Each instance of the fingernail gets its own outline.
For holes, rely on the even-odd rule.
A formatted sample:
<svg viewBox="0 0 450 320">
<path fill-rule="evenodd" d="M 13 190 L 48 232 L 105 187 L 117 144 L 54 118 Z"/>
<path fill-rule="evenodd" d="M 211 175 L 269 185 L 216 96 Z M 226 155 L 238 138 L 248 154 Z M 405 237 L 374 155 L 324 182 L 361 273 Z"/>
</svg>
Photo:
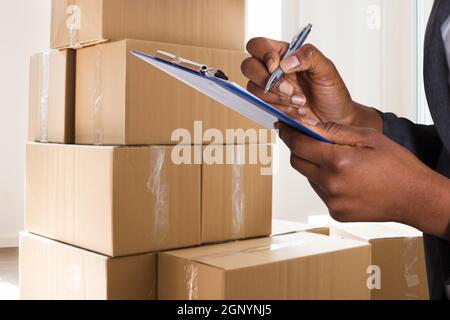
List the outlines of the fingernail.
<svg viewBox="0 0 450 320">
<path fill-rule="evenodd" d="M 280 92 L 285 95 L 290 96 L 292 95 L 293 91 L 294 90 L 292 85 L 289 83 L 285 81 L 284 81 L 280 84 L 279 88 Z"/>
<path fill-rule="evenodd" d="M 306 98 L 304 96 L 298 95 L 296 95 L 292 97 L 291 102 L 291 103 L 295 105 L 302 106 L 306 103 Z"/>
<path fill-rule="evenodd" d="M 302 107 L 298 109 L 298 114 L 302 116 L 306 116 L 308 114 L 309 110 L 309 109 L 305 107 Z"/>
<path fill-rule="evenodd" d="M 299 67 L 300 66 L 300 62 L 297 57 L 296 55 L 289 57 L 281 62 L 280 64 L 282 69 L 287 72 L 291 71 Z"/>
<path fill-rule="evenodd" d="M 305 118 L 301 120 L 303 121 L 303 122 L 311 126 L 315 126 L 319 124 L 319 121 L 314 119 L 306 118 Z"/>
<path fill-rule="evenodd" d="M 268 62 L 267 60 L 267 65 L 269 73 L 271 73 L 271 74 L 276 70 L 275 61 L 273 58 L 269 58 Z"/>
</svg>

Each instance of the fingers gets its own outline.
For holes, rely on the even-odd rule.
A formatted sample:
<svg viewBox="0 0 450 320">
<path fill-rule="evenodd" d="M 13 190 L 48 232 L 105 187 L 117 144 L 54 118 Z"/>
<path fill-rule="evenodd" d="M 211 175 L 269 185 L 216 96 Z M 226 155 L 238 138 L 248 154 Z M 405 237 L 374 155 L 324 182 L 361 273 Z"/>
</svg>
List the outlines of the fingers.
<svg viewBox="0 0 450 320">
<path fill-rule="evenodd" d="M 285 59 L 280 62 L 280 66 L 286 74 L 290 74 L 296 72 L 300 72 L 307 71 L 312 74 L 319 77 L 324 76 L 328 76 L 337 73 L 337 71 L 333 63 L 328 59 L 314 46 L 310 44 L 306 44 L 301 48 L 293 55 Z"/>
<path fill-rule="evenodd" d="M 320 183 L 320 174 L 321 176 L 320 170 L 321 170 L 318 166 L 299 157 L 293 154 L 291 156 L 291 166 L 309 180 L 315 184 Z"/>
<path fill-rule="evenodd" d="M 326 203 L 328 198 L 325 190 L 321 187 L 315 183 L 311 180 L 309 180 L 309 182 L 311 186 L 316 193 L 324 203 Z"/>
<path fill-rule="evenodd" d="M 271 75 L 279 66 L 281 58 L 288 49 L 288 44 L 285 42 L 278 41 L 260 37 L 261 38 L 255 38 L 250 40 L 247 45 L 247 51 L 255 58 L 262 62 L 265 66 Z"/>
<path fill-rule="evenodd" d="M 266 68 L 261 61 L 255 58 L 252 57 L 248 58 L 242 63 L 241 68 L 243 75 L 258 86 L 264 89 L 270 77 L 270 75 Z"/>
<path fill-rule="evenodd" d="M 307 101 L 305 96 L 302 94 L 295 94 L 294 96 L 280 95 L 276 94 L 272 92 L 265 93 L 264 89 L 259 86 L 253 82 L 249 82 L 247 88 L 249 92 L 250 92 L 259 98 L 265 101 L 270 104 L 274 105 L 273 104 L 289 106 L 297 109 L 298 115 L 305 115 L 308 113 L 308 109 L 306 106 Z"/>
<path fill-rule="evenodd" d="M 279 123 L 278 126 L 280 137 L 285 143 L 294 155 L 304 160 L 306 160 L 318 166 L 322 166 L 326 165 L 331 149 L 334 146 L 319 141 L 313 138 L 303 134 L 299 132 L 295 129 L 283 123 Z"/>
<path fill-rule="evenodd" d="M 241 66 L 242 73 L 252 82 L 262 89 L 266 86 L 267 82 L 269 81 L 270 75 L 265 67 L 262 62 L 255 58 L 252 57 L 245 59 Z M 294 96 L 298 93 L 302 95 L 302 91 L 296 83 L 286 77 L 270 91 L 273 93 L 288 97 L 292 97 L 294 100 L 299 98 Z"/>
</svg>

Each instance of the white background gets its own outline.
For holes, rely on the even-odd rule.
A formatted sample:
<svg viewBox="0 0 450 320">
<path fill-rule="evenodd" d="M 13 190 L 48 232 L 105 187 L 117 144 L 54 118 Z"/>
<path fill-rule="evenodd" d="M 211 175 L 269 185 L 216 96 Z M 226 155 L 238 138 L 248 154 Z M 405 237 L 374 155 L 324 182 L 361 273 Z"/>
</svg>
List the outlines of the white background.
<svg viewBox="0 0 450 320">
<path fill-rule="evenodd" d="M 27 132 L 28 80 L 29 55 L 49 49 L 50 15 L 50 0 L 1 0 L 0 5 L 0 116 L 0 139 L 1 143 L 0 164 L 0 246 L 9 246 L 17 244 L 17 233 L 23 229 L 24 199 L 25 147 Z"/>
<path fill-rule="evenodd" d="M 422 111 L 417 114 L 417 106 L 422 106 L 416 88 L 422 84 L 416 82 L 418 72 L 416 60 L 420 42 L 416 42 L 417 31 L 415 1 L 410 0 L 248 0 L 248 36 L 267 36 L 288 41 L 301 25 L 311 21 L 315 26 L 310 40 L 335 61 L 356 100 L 384 110 L 390 110 L 412 119 L 420 118 Z M 49 46 L 50 0 L 1 0 L 0 5 L 0 106 L 1 110 L 0 125 L 1 152 L 0 163 L 0 247 L 17 245 L 17 234 L 23 227 L 25 154 L 28 95 L 28 59 L 31 54 L 47 50 Z M 310 190 L 307 182 L 290 168 L 288 151 L 283 146 L 280 172 L 274 178 L 274 216 L 306 222 L 312 216 L 326 215 L 327 210 Z M 432 0 L 423 0 L 424 7 L 428 9 Z"/>
</svg>

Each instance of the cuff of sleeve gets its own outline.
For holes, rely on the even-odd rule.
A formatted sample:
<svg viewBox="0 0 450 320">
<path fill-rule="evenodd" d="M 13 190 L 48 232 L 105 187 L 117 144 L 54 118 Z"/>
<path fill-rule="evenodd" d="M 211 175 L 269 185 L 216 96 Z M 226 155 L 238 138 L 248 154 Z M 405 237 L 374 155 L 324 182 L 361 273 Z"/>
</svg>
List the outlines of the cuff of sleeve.
<svg viewBox="0 0 450 320">
<path fill-rule="evenodd" d="M 376 109 L 375 109 L 380 115 L 382 117 L 383 121 L 383 134 L 392 139 L 396 136 L 395 131 L 396 126 L 394 124 L 398 119 L 398 118 L 395 114 L 391 113 L 384 113 Z"/>
</svg>

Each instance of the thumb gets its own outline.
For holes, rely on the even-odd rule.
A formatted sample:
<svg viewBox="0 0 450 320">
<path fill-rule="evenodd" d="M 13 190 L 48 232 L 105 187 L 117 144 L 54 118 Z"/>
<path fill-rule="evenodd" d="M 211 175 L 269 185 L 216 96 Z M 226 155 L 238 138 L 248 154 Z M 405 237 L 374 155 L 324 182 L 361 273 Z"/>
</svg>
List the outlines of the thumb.
<svg viewBox="0 0 450 320">
<path fill-rule="evenodd" d="M 285 73 L 288 74 L 296 72 L 300 72 L 307 71 L 315 75 L 320 77 L 333 75 L 337 73 L 337 70 L 332 62 L 322 54 L 322 52 L 314 46 L 310 44 L 306 44 L 291 56 L 285 59 L 280 62 L 280 66 Z"/>
<path fill-rule="evenodd" d="M 320 123 L 313 127 L 308 127 L 312 130 L 323 137 L 332 142 L 339 145 L 344 145 L 348 146 L 373 148 L 375 146 L 378 134 L 378 133 L 375 129 L 367 128 L 361 128 L 349 126 L 344 125 L 330 122 L 331 123 Z"/>
</svg>

